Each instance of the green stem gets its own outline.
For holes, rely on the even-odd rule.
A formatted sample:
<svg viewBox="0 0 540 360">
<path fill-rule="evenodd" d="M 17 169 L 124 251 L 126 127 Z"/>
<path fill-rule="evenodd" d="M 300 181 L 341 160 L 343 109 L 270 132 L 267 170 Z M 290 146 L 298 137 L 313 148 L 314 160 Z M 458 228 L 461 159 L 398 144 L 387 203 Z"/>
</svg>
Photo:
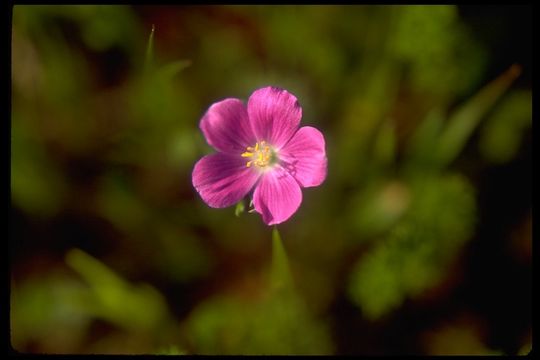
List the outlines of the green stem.
<svg viewBox="0 0 540 360">
<path fill-rule="evenodd" d="M 155 28 L 154 24 L 152 24 L 152 28 L 149 37 L 147 45 L 145 60 L 145 71 L 147 71 L 148 72 L 153 64 L 153 50 L 154 36 Z"/>
<path fill-rule="evenodd" d="M 280 234 L 276 226 L 274 226 L 272 233 L 273 248 L 272 249 L 273 257 L 272 255 L 271 274 L 271 288 L 273 292 L 280 291 L 292 288 L 292 278 L 289 266 L 288 258 L 284 247 L 283 246 Z"/>
</svg>

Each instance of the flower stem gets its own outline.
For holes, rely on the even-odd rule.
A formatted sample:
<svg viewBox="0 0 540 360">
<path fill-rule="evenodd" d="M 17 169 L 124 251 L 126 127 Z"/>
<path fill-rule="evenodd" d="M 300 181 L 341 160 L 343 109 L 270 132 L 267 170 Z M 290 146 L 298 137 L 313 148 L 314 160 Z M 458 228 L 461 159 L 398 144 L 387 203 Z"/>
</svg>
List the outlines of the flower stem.
<svg viewBox="0 0 540 360">
<path fill-rule="evenodd" d="M 152 23 L 152 27 L 147 44 L 145 60 L 145 71 L 148 72 L 152 66 L 153 64 L 153 53 L 154 37 L 155 27 Z"/>
<path fill-rule="evenodd" d="M 274 226 L 272 233 L 273 248 L 272 251 L 271 277 L 270 281 L 271 289 L 274 292 L 292 289 L 292 277 L 290 271 L 287 255 L 283 246 L 280 234 L 276 226 Z"/>
</svg>

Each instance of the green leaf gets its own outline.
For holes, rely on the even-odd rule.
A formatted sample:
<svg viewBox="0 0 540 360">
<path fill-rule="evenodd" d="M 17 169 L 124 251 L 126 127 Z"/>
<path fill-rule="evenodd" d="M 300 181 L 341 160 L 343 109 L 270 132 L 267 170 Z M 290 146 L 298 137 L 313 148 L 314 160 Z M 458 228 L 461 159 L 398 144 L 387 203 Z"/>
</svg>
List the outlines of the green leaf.
<svg viewBox="0 0 540 360">
<path fill-rule="evenodd" d="M 513 65 L 505 72 L 482 89 L 471 99 L 455 112 L 449 119 L 448 124 L 444 130 L 439 140 L 437 150 L 438 163 L 442 167 L 446 166 L 456 158 L 483 117 L 492 107 L 499 98 L 510 86 L 519 75 L 522 69 L 517 65 Z"/>
<path fill-rule="evenodd" d="M 144 284 L 136 286 L 131 285 L 115 273 L 104 264 L 86 253 L 78 249 L 71 249 L 66 256 L 66 263 L 86 281 L 92 290 L 92 296 L 88 298 L 89 311 L 93 312 L 94 316 L 102 318 L 118 325 L 126 329 L 153 330 L 160 324 L 166 323 L 167 313 L 165 301 L 161 294 L 148 285 Z"/>
<path fill-rule="evenodd" d="M 235 215 L 238 217 L 244 212 L 245 208 L 245 206 L 243 200 L 242 200 L 236 205 L 235 210 Z"/>
<path fill-rule="evenodd" d="M 524 132 L 531 126 L 532 120 L 532 95 L 530 91 L 519 90 L 508 94 L 494 110 L 491 116 L 487 119 L 479 141 L 479 148 L 483 156 L 490 161 L 497 163 L 503 163 L 512 159 L 519 149 Z"/>
</svg>

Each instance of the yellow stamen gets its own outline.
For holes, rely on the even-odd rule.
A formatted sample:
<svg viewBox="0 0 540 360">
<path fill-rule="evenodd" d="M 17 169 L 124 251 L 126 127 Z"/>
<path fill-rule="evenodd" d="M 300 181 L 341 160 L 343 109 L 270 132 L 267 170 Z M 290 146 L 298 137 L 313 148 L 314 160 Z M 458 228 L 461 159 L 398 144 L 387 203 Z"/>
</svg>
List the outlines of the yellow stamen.
<svg viewBox="0 0 540 360">
<path fill-rule="evenodd" d="M 261 168 L 263 168 L 271 164 L 274 160 L 275 154 L 273 150 L 270 146 L 266 145 L 266 141 L 261 141 L 256 143 L 254 147 L 249 146 L 245 149 L 248 150 L 240 155 L 246 158 L 251 158 L 251 160 L 246 163 L 246 166 L 249 167 L 253 164 Z"/>
</svg>

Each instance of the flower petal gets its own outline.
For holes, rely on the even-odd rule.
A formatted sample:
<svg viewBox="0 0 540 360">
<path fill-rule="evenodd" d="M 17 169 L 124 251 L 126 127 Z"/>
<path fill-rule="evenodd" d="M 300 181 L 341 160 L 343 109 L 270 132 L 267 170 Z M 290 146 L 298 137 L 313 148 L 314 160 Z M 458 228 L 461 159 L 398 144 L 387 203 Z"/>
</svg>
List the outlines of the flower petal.
<svg viewBox="0 0 540 360">
<path fill-rule="evenodd" d="M 245 151 L 246 147 L 251 146 L 256 142 L 248 117 L 246 109 L 243 103 L 238 99 L 228 98 L 210 106 L 200 122 L 200 127 L 208 143 L 217 150 L 223 152 L 233 154 L 240 154 Z"/>
<path fill-rule="evenodd" d="M 302 200 L 302 195 L 300 187 L 295 179 L 285 170 L 278 166 L 277 167 L 263 174 L 255 189 L 253 196 L 253 203 L 255 210 L 261 214 L 264 222 L 268 225 L 272 225 L 282 223 L 291 217 L 298 209 Z"/>
<path fill-rule="evenodd" d="M 296 97 L 285 90 L 275 87 L 267 87 L 256 90 L 250 97 L 247 106 L 247 110 L 252 129 L 259 142 L 263 140 L 269 143 L 277 149 L 280 149 L 293 136 L 299 125 L 302 115 L 302 109 L 299 104 Z"/>
<path fill-rule="evenodd" d="M 216 153 L 202 157 L 195 165 L 192 174 L 192 181 L 193 185 L 202 198 L 210 207 L 221 208 L 230 206 L 241 200 L 253 187 L 260 175 L 259 173 L 251 168 L 247 168 L 245 160 L 238 156 L 233 156 L 222 153 Z"/>
<path fill-rule="evenodd" d="M 291 139 L 279 152 L 279 157 L 282 165 L 299 183 L 302 187 L 311 187 L 320 185 L 325 180 L 327 173 L 327 159 L 325 151 L 325 140 L 321 132 L 314 127 L 306 126 L 299 129 Z"/>
</svg>

